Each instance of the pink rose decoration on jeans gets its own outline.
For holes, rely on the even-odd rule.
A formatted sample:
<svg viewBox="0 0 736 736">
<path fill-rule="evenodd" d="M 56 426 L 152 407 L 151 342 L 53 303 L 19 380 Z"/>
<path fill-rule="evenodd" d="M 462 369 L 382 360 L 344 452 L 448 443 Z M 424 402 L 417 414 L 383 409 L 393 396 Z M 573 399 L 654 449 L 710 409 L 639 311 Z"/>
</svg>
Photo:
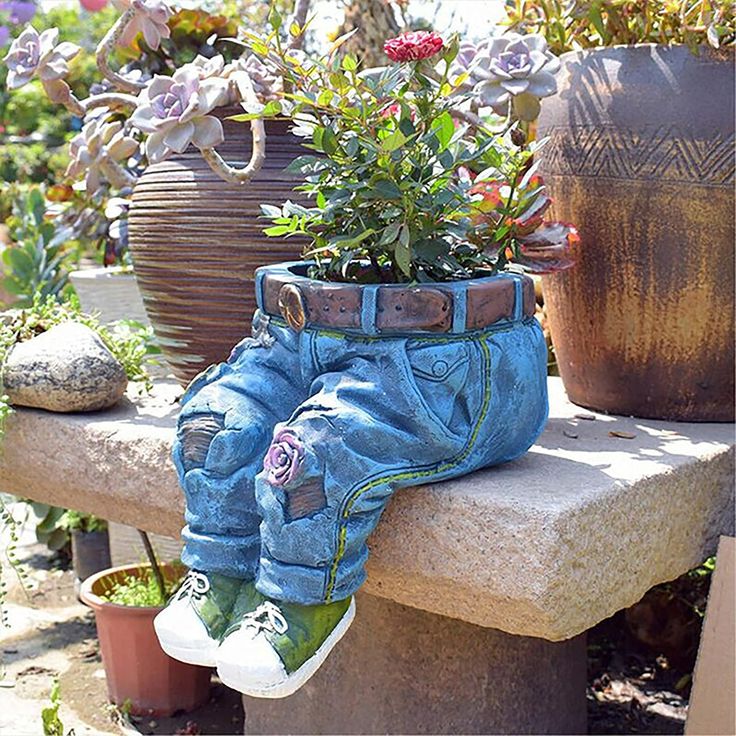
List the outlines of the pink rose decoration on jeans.
<svg viewBox="0 0 736 736">
<path fill-rule="evenodd" d="M 435 32 L 417 31 L 403 34 L 395 38 L 387 40 L 384 45 L 384 51 L 392 61 L 399 62 L 415 61 L 430 58 L 439 52 L 443 47 L 443 39 Z"/>
<path fill-rule="evenodd" d="M 294 433 L 285 427 L 276 433 L 264 461 L 264 469 L 268 474 L 268 482 L 275 486 L 283 486 L 289 484 L 297 478 L 302 468 L 305 456 L 304 447 Z"/>
</svg>

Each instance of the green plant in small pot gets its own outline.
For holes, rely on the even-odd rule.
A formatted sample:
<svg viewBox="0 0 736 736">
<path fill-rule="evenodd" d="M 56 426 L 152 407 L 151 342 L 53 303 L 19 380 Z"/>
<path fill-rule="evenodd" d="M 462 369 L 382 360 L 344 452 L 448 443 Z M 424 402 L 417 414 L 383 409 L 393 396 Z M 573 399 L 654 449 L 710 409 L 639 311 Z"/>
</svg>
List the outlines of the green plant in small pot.
<svg viewBox="0 0 736 736">
<path fill-rule="evenodd" d="M 565 2 L 515 0 L 507 4 L 510 24 L 515 31 L 542 34 L 562 56 L 558 95 L 545 104 L 538 122 L 539 135 L 550 139 L 540 157 L 540 171 L 555 192 L 554 215 L 578 222 L 587 247 L 573 249 L 578 268 L 543 278 L 545 300 L 560 373 L 573 402 L 612 413 L 684 421 L 734 421 L 734 163 L 734 45 L 736 26 L 733 3 L 718 0 Z"/>
<path fill-rule="evenodd" d="M 82 583 L 80 599 L 94 611 L 110 702 L 120 706 L 129 705 L 131 714 L 158 717 L 169 716 L 176 712 L 193 710 L 208 700 L 210 685 L 210 671 L 172 660 L 164 653 L 158 643 L 153 627 L 153 620 L 179 585 L 183 572 L 181 565 L 159 565 L 153 556 L 153 563 L 107 569 L 91 576 Z"/>
<path fill-rule="evenodd" d="M 77 582 L 80 583 L 95 573 L 110 567 L 111 563 L 109 539 L 107 522 L 93 515 L 73 510 L 67 510 L 60 519 L 59 526 L 70 534 L 72 549 L 72 562 Z"/>
</svg>

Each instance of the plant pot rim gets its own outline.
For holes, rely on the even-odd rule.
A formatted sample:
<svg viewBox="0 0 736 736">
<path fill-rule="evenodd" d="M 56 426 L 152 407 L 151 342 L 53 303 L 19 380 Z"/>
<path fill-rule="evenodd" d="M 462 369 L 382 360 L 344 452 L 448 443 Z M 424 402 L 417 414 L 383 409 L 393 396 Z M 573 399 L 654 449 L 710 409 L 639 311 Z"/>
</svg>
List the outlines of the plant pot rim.
<svg viewBox="0 0 736 736">
<path fill-rule="evenodd" d="M 447 281 L 427 282 L 420 283 L 416 282 L 385 283 L 381 282 L 374 282 L 366 283 L 329 281 L 308 277 L 307 270 L 316 263 L 310 260 L 302 260 L 298 261 L 287 261 L 260 267 L 256 271 L 257 280 L 260 273 L 287 273 L 296 281 L 303 281 L 326 287 L 347 287 L 362 290 L 374 288 L 402 290 L 407 289 L 441 289 L 461 290 L 470 284 L 483 284 L 499 279 L 532 279 L 530 274 L 514 271 L 505 271 L 491 275 Z"/>
<path fill-rule="evenodd" d="M 256 269 L 256 297 L 260 313 L 282 319 L 298 333 L 306 327 L 349 332 L 361 335 L 391 337 L 434 334 L 438 336 L 479 331 L 497 324 L 508 325 L 533 317 L 536 309 L 534 282 L 527 274 L 505 272 L 489 276 L 448 282 L 383 284 L 379 283 L 367 284 L 322 281 L 306 276 L 312 261 L 289 261 Z"/>
<path fill-rule="evenodd" d="M 150 616 L 154 613 L 163 610 L 164 606 L 150 606 L 144 607 L 130 606 L 114 603 L 102 598 L 93 592 L 93 587 L 97 582 L 109 577 L 125 572 L 129 573 L 150 568 L 148 564 L 141 563 L 139 564 L 117 566 L 103 570 L 86 579 L 81 585 L 79 597 L 82 602 L 93 610 L 126 611 L 132 616 Z M 163 571 L 173 569 L 172 564 L 159 564 Z"/>
</svg>

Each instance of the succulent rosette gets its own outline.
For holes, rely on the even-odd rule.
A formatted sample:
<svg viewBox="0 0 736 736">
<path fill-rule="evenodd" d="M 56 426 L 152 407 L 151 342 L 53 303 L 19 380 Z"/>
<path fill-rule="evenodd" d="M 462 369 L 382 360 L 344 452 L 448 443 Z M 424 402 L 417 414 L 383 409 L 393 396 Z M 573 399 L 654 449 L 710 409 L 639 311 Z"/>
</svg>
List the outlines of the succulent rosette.
<svg viewBox="0 0 736 736">
<path fill-rule="evenodd" d="M 519 237 L 520 252 L 514 260 L 529 271 L 538 274 L 553 273 L 571 268 L 575 263 L 570 251 L 581 241 L 577 229 L 571 224 L 560 222 L 545 222 L 537 229 L 527 235 Z"/>
<path fill-rule="evenodd" d="M 262 62 L 259 58 L 251 53 L 247 58 L 239 60 L 231 65 L 244 72 L 249 76 L 253 89 L 259 100 L 266 102 L 277 99 L 282 89 L 282 79 L 277 70 Z M 296 56 L 296 52 L 292 52 L 292 56 Z"/>
<path fill-rule="evenodd" d="M 403 62 L 416 61 L 430 58 L 440 52 L 444 45 L 443 39 L 436 32 L 420 31 L 403 33 L 397 37 L 387 40 L 384 45 L 384 51 L 393 62 Z"/>
<path fill-rule="evenodd" d="M 171 34 L 168 24 L 173 12 L 166 0 L 117 0 L 115 4 L 122 9 L 133 10 L 135 14 L 120 36 L 118 43 L 122 46 L 130 46 L 138 34 L 141 33 L 147 45 L 153 50 L 158 50 L 162 39 L 168 39 Z"/>
<path fill-rule="evenodd" d="M 482 238 L 500 226 L 504 226 L 510 240 L 516 243 L 516 252 L 513 256 L 513 261 L 521 265 L 529 272 L 538 274 L 555 272 L 567 269 L 575 265 L 570 250 L 581 241 L 575 227 L 566 223 L 545 221 L 543 217 L 552 204 L 552 200 L 546 193 L 544 182 L 540 176 L 532 176 L 519 191 L 511 187 L 508 182 L 497 180 L 486 180 L 474 183 L 469 190 L 472 200 L 472 221 Z M 507 215 L 509 207 L 513 208 L 514 216 Z"/>
<path fill-rule="evenodd" d="M 287 485 L 297 479 L 303 466 L 305 455 L 304 447 L 295 434 L 291 431 L 284 428 L 276 432 L 271 445 L 264 459 L 264 469 L 267 473 L 267 478 L 269 483 L 276 486 L 282 486 Z"/>
<path fill-rule="evenodd" d="M 183 153 L 191 143 L 201 149 L 211 149 L 224 141 L 224 131 L 220 121 L 209 114 L 214 109 L 228 102 L 230 82 L 219 77 L 201 78 L 201 67 L 193 64 L 188 64 L 176 71 L 172 77 L 155 76 L 141 93 L 136 110 L 131 118 L 131 124 L 148 135 L 146 143 L 146 153 L 150 164 L 164 160 L 173 153 Z"/>
<path fill-rule="evenodd" d="M 69 73 L 68 62 L 80 52 L 80 47 L 70 42 L 58 43 L 59 30 L 55 28 L 49 29 L 39 34 L 32 26 L 28 26 L 13 42 L 3 60 L 8 68 L 7 87 L 12 90 L 23 86 L 36 76 L 44 83 L 52 83 L 62 79 Z"/>
<path fill-rule="evenodd" d="M 105 116 L 87 121 L 79 134 L 72 139 L 69 146 L 70 162 L 65 175 L 76 180 L 84 174 L 86 191 L 90 195 L 94 195 L 106 180 L 116 179 L 116 172 L 112 164 L 116 162 L 124 162 L 139 150 L 139 142 L 125 133 L 122 122 L 110 122 Z M 123 182 L 117 181 L 112 182 L 119 186 Z"/>
<path fill-rule="evenodd" d="M 557 92 L 557 84 L 554 75 L 560 70 L 560 61 L 548 50 L 546 41 L 542 36 L 534 34 L 524 36 L 513 33 L 486 41 L 476 47 L 472 61 L 467 61 L 473 50 L 467 45 L 463 59 L 473 85 L 473 92 L 481 105 L 490 107 L 498 114 L 507 115 L 511 103 L 517 118 L 524 121 L 532 121 L 538 116 L 540 108 L 539 100 Z M 458 64 L 455 69 L 462 70 L 462 64 Z"/>
</svg>

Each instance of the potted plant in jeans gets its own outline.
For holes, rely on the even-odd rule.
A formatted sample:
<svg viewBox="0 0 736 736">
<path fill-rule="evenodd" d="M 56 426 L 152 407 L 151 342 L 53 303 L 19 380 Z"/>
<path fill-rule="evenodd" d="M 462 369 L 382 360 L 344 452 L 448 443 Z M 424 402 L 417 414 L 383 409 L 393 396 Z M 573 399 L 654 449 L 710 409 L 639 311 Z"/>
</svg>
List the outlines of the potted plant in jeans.
<svg viewBox="0 0 736 736">
<path fill-rule="evenodd" d="M 561 376 L 573 402 L 610 413 L 686 421 L 733 421 L 734 417 L 734 127 L 734 46 L 736 22 L 732 3 L 698 0 L 691 2 L 546 2 L 515 0 L 506 4 L 513 29 L 542 33 L 561 56 L 560 91 L 539 116 L 539 134 L 550 139 L 541 156 L 540 170 L 555 191 L 554 215 L 580 222 L 586 247 L 574 253 L 579 268 L 543 279 L 546 305 Z"/>
<path fill-rule="evenodd" d="M 313 154 L 299 159 L 290 168 L 306 179 L 301 189 L 313 198 L 315 207 L 265 205 L 269 236 L 307 236 L 306 260 L 261 268 L 256 275 L 258 304 L 253 336 L 237 346 L 228 362 L 214 366 L 193 381 L 183 399 L 173 457 L 188 501 L 183 562 L 192 569 L 183 590 L 154 622 L 163 649 L 183 661 L 217 667 L 222 682 L 256 697 L 287 697 L 308 680 L 348 628 L 356 610 L 353 595 L 365 579 L 366 541 L 393 492 L 407 486 L 438 481 L 517 458 L 535 441 L 547 419 L 546 350 L 541 328 L 534 318 L 534 283 L 524 272 L 570 267 L 567 250 L 576 233 L 571 226 L 542 220 L 550 201 L 532 165 L 535 148 L 519 128 L 517 116 L 529 123 L 532 99 L 553 93 L 556 63 L 540 38 L 508 38 L 475 51 L 470 71 L 456 39 L 446 44 L 436 33 L 420 32 L 390 40 L 384 48 L 395 65 L 361 73 L 353 56 L 304 62 L 282 46 L 277 33 L 260 53 L 284 75 L 286 92 L 279 101 L 250 115 L 290 115 Z M 498 92 L 483 81 L 490 64 L 506 65 L 516 82 Z M 481 112 L 491 95 L 496 112 L 507 115 L 496 130 Z"/>
</svg>

